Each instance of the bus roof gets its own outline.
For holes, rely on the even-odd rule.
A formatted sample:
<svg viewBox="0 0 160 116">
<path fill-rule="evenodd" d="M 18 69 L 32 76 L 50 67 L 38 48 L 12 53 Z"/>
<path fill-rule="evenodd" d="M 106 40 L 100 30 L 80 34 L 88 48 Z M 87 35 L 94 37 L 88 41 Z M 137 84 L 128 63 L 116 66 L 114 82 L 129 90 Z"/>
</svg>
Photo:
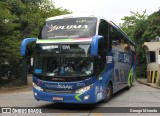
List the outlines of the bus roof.
<svg viewBox="0 0 160 116">
<path fill-rule="evenodd" d="M 73 18 L 84 17 L 97 17 L 99 19 L 104 19 L 108 21 L 108 19 L 103 17 L 103 16 L 96 15 L 88 14 L 65 14 L 67 15 L 62 15 L 48 18 L 45 20 L 47 21 L 59 19 Z"/>
</svg>

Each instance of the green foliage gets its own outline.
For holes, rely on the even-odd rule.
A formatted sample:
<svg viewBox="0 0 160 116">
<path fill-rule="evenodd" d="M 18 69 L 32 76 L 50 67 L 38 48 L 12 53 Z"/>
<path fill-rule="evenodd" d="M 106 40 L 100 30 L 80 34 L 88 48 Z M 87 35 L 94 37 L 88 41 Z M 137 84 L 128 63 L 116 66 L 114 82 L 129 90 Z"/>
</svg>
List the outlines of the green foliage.
<svg viewBox="0 0 160 116">
<path fill-rule="evenodd" d="M 125 22 L 119 25 L 129 36 L 136 44 L 137 60 L 137 72 L 142 74 L 146 69 L 146 58 L 145 53 L 142 47 L 142 46 L 144 42 L 148 42 L 153 39 L 155 39 L 155 37 L 160 36 L 160 11 L 158 11 L 154 13 L 149 16 L 146 15 L 146 11 L 144 11 L 143 14 L 139 14 L 138 12 L 134 13 L 135 12 L 130 12 L 133 14 L 130 16 L 125 16 L 122 20 Z"/>
<path fill-rule="evenodd" d="M 143 35 L 143 38 L 145 38 L 149 41 L 153 39 L 155 39 L 155 37 L 160 36 L 160 9 L 159 11 L 154 13 L 148 17 L 148 21 L 146 22 L 148 26 L 147 27 Z"/>
<path fill-rule="evenodd" d="M 147 10 L 143 11 L 143 14 L 139 14 L 139 12 L 135 12 L 131 11 L 130 13 L 133 15 L 129 16 L 124 16 L 126 17 L 122 18 L 122 22 L 123 20 L 124 22 L 120 24 L 120 27 L 127 33 L 129 37 L 132 37 L 133 31 L 135 27 L 136 24 L 137 26 L 137 22 L 138 24 L 141 20 L 142 21 L 146 20 L 148 16 L 146 15 L 146 11 Z"/>
<path fill-rule="evenodd" d="M 37 37 L 40 30 L 46 18 L 64 14 L 70 13 L 68 10 L 59 8 L 56 8 L 53 3 L 49 0 L 0 0 L 0 46 L 0 65 L 7 61 L 8 63 L 9 61 L 9 59 L 15 58 L 19 58 L 20 56 L 20 52 L 19 54 L 20 48 L 19 50 L 20 46 L 22 39 L 23 39 L 27 37 Z"/>
</svg>

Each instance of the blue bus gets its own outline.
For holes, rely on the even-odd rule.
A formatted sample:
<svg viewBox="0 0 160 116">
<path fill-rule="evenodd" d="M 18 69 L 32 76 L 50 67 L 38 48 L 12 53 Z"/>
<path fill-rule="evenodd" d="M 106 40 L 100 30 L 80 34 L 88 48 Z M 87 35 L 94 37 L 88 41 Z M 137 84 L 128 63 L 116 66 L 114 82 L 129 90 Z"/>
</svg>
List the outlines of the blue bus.
<svg viewBox="0 0 160 116">
<path fill-rule="evenodd" d="M 36 42 L 35 49 L 34 60 L 33 83 L 33 90 L 35 99 L 39 100 L 55 102 L 64 103 L 73 103 L 82 104 L 96 103 L 100 101 L 107 102 L 110 100 L 113 94 L 124 88 L 130 89 L 136 75 L 136 58 L 135 45 L 122 30 L 111 21 L 103 17 L 92 15 L 82 16 L 71 14 L 67 14 L 69 15 L 65 15 L 48 18 L 45 22 L 39 34 L 38 38 L 27 38 L 22 41 L 21 48 L 21 55 L 25 57 L 26 55 L 26 47 L 28 43 L 32 42 Z"/>
</svg>

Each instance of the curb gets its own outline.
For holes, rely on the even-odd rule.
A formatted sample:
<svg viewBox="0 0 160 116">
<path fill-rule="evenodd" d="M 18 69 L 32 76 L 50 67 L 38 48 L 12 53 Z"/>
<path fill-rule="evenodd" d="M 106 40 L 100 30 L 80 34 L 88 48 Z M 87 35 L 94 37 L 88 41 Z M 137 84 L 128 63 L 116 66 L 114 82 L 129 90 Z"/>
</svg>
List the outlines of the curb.
<svg viewBox="0 0 160 116">
<path fill-rule="evenodd" d="M 136 81 L 147 86 L 154 87 L 152 88 L 160 89 L 160 87 L 156 86 L 152 86 L 151 84 L 143 82 L 143 81 L 136 79 Z"/>
</svg>

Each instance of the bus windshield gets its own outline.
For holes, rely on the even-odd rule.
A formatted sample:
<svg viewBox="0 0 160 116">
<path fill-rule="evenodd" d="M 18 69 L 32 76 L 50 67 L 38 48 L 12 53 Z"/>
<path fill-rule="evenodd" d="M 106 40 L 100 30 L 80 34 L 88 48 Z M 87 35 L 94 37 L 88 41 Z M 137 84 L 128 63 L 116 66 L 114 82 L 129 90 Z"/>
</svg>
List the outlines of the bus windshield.
<svg viewBox="0 0 160 116">
<path fill-rule="evenodd" d="M 65 45 L 41 45 L 37 44 L 36 47 L 35 60 L 35 64 L 34 73 L 36 74 L 48 76 L 84 76 L 91 75 L 93 72 L 94 60 L 92 56 L 90 54 L 90 45 L 81 45 L 77 44 Z"/>
<path fill-rule="evenodd" d="M 51 20 L 46 22 L 42 28 L 38 38 L 41 39 L 58 39 L 80 38 L 88 38 L 94 36 L 96 33 L 97 18 L 93 17 L 82 17 L 80 18 L 71 18 L 65 19 Z"/>
</svg>

